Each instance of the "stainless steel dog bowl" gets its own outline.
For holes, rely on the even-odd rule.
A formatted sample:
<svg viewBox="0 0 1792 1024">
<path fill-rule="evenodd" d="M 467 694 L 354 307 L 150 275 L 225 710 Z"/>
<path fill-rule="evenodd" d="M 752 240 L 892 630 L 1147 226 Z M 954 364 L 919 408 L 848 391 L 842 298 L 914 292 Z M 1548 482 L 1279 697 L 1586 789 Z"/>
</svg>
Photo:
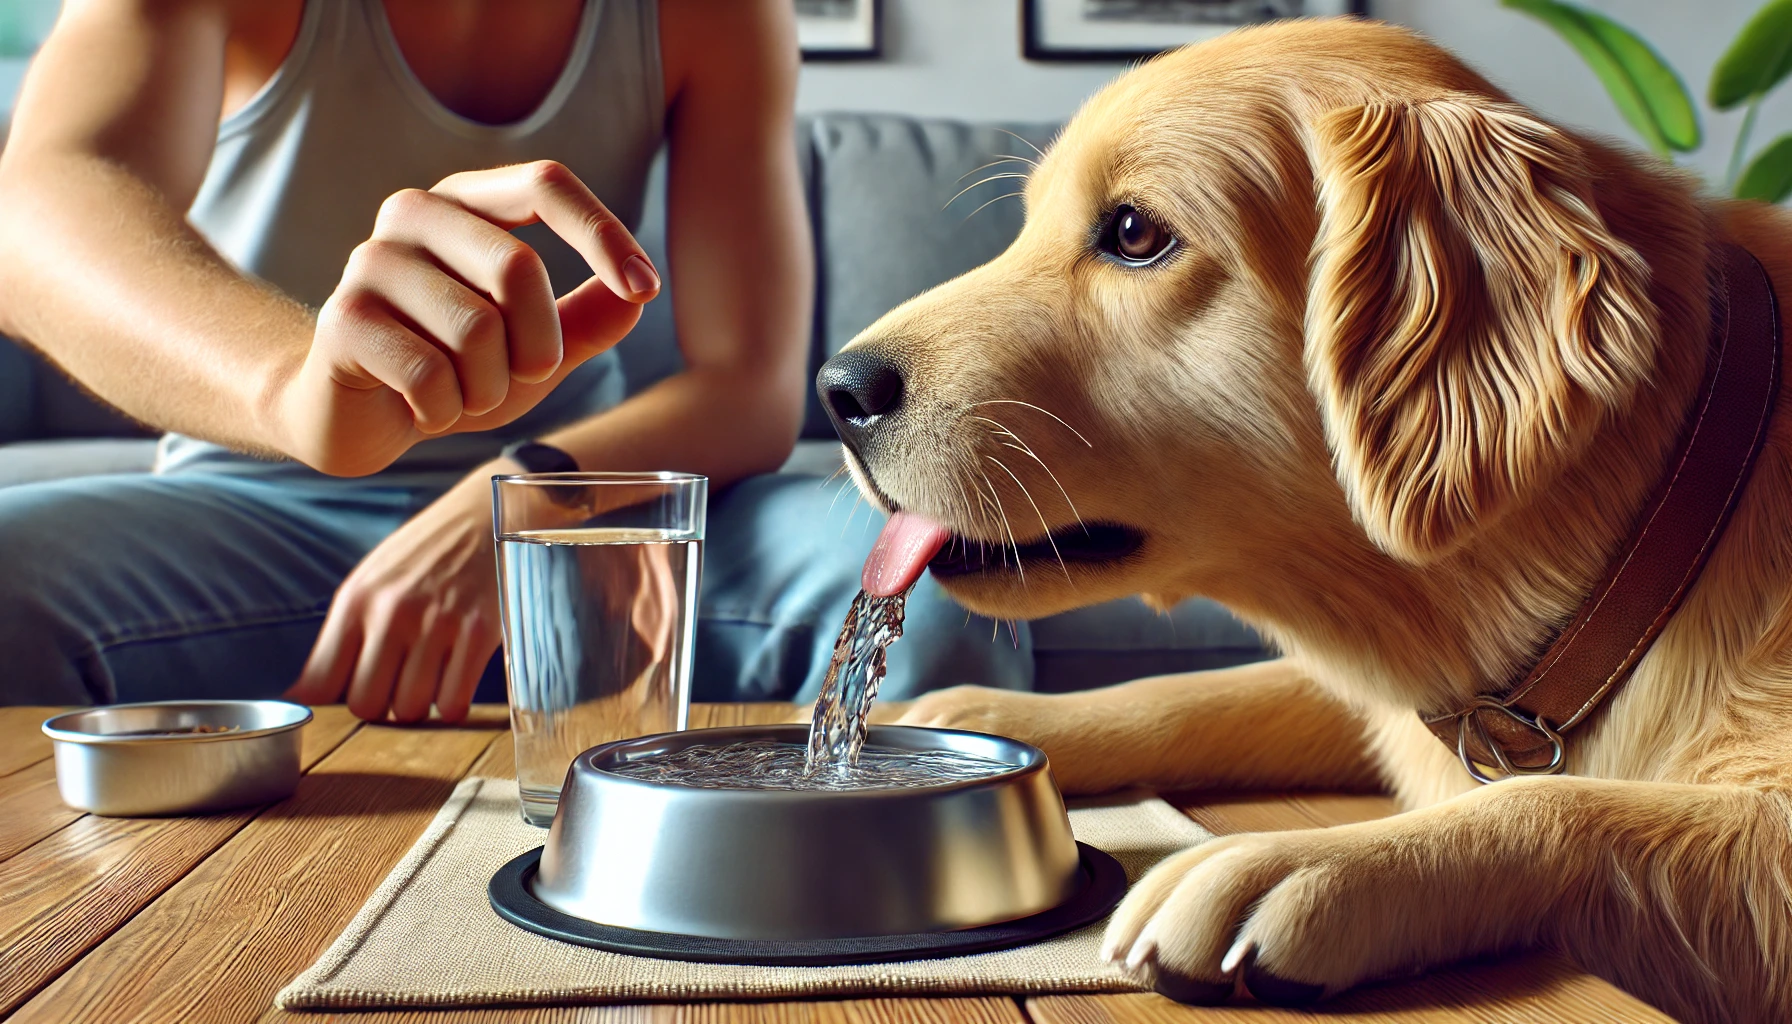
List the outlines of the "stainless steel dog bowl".
<svg viewBox="0 0 1792 1024">
<path fill-rule="evenodd" d="M 58 785 L 63 801 L 72 807 L 103 816 L 155 816 L 222 810 L 281 799 L 293 793 L 299 777 L 299 729 L 313 717 L 304 706 L 273 700 L 202 700 L 113 705 L 57 715 L 43 723 L 42 729 L 52 739 Z"/>
<path fill-rule="evenodd" d="M 761 739 L 805 743 L 806 725 L 700 729 L 608 743 L 585 752 L 572 763 L 537 871 L 527 886 L 541 903 L 569 917 L 625 929 L 725 939 L 806 940 L 915 934 L 974 928 L 1034 916 L 1070 900 L 1084 880 L 1077 845 L 1042 751 L 1019 741 L 975 733 L 893 726 L 871 728 L 868 745 L 919 750 L 949 749 L 1011 764 L 1011 770 L 983 779 L 925 787 L 834 791 L 777 791 L 696 788 L 621 776 L 605 770 L 624 761 L 697 745 Z"/>
</svg>

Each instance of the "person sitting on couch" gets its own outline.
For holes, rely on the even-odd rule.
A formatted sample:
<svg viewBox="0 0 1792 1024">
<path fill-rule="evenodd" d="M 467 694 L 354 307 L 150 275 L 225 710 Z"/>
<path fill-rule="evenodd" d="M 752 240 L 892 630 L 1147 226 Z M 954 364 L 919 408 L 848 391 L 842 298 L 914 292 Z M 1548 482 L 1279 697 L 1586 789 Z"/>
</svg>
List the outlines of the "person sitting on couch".
<svg viewBox="0 0 1792 1024">
<path fill-rule="evenodd" d="M 789 0 L 537 0 L 70 0 L 26 80 L 0 174 L 0 328 L 36 347 L 95 395 L 167 434 L 153 475 L 90 477 L 0 489 L 0 702 L 49 704 L 283 694 L 313 703 L 345 700 L 363 718 L 463 717 L 483 675 L 488 700 L 502 694 L 489 477 L 563 459 L 583 470 L 682 469 L 734 486 L 713 499 L 696 663 L 696 696 L 707 699 L 784 699 L 815 694 L 871 537 L 822 526 L 835 493 L 810 477 L 770 475 L 790 453 L 802 414 L 812 286 L 810 243 L 790 136 L 797 58 Z M 961 682 L 1025 686 L 1028 652 L 995 643 L 927 582 L 910 605 L 910 630 L 888 686 L 893 694 Z M 614 346 L 660 289 L 660 274 L 632 237 L 651 160 L 663 142 L 669 146 L 669 233 L 683 371 L 626 400 Z"/>
</svg>

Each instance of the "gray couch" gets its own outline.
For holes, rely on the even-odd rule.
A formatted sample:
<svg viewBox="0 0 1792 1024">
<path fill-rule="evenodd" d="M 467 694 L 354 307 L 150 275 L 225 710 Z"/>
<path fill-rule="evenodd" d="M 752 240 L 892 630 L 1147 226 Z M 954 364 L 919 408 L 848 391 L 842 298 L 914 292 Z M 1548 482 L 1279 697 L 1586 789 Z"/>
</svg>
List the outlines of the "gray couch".
<svg viewBox="0 0 1792 1024">
<path fill-rule="evenodd" d="M 817 255 L 818 283 L 811 341 L 812 370 L 886 310 L 999 254 L 1021 227 L 1022 209 L 1018 199 L 989 200 L 1013 190 L 1014 179 L 999 179 L 973 189 L 946 207 L 953 194 L 984 175 L 1014 169 L 1014 163 L 976 170 L 1003 156 L 1031 153 L 1029 145 L 1046 146 L 1055 125 L 976 125 L 885 116 L 825 115 L 803 120 L 797 138 Z M 1088 687 L 1156 673 L 1223 666 L 1262 657 L 1258 639 L 1218 607 L 1203 601 L 1188 601 L 1167 615 L 1157 615 L 1135 601 L 1123 601 L 1040 620 L 1032 625 L 1039 689 L 1055 691 Z M 155 441 L 130 422 L 93 402 L 35 356 L 0 338 L 0 486 L 95 473 L 148 471 Z M 672 372 L 679 366 L 671 303 L 662 299 L 649 306 L 641 324 L 619 348 L 632 392 Z M 810 395 L 802 441 L 783 471 L 826 475 L 839 466 L 839 447 L 820 404 Z M 665 268 L 663 177 L 656 172 L 639 235 L 660 268 Z"/>
</svg>

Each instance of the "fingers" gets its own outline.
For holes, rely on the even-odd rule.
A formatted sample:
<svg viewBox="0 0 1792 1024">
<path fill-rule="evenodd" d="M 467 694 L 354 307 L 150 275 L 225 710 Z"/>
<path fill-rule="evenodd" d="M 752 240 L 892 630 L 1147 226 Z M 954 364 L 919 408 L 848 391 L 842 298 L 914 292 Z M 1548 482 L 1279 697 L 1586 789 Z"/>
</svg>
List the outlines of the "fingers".
<svg viewBox="0 0 1792 1024">
<path fill-rule="evenodd" d="M 364 720 L 377 721 L 385 717 L 390 706 L 398 671 L 414 638 L 414 629 L 406 629 L 399 619 L 399 609 L 389 600 L 379 602 L 367 610 L 366 636 L 349 686 L 347 703 L 353 713 Z"/>
<path fill-rule="evenodd" d="M 562 330 L 549 276 L 537 252 L 503 228 L 445 195 L 410 188 L 392 195 L 381 206 L 371 241 L 400 245 L 434 259 L 473 290 L 485 295 L 501 314 L 504 330 L 500 339 L 509 377 L 530 383 L 545 378 L 559 366 L 562 358 Z"/>
<path fill-rule="evenodd" d="M 330 375 L 342 386 L 363 391 L 385 386 L 400 395 L 408 405 L 417 430 L 430 435 L 450 429 L 464 413 L 461 388 L 454 364 L 445 352 L 402 323 L 386 300 L 370 289 L 339 288 L 319 312 L 317 337 L 326 344 L 319 350 L 326 353 Z"/>
<path fill-rule="evenodd" d="M 496 169 L 458 173 L 445 178 L 431 190 L 434 194 L 448 198 L 508 229 L 541 220 L 584 258 L 597 278 L 616 296 L 642 303 L 656 295 L 660 285 L 657 272 L 630 232 L 567 167 L 554 161 L 540 161 Z"/>
<path fill-rule="evenodd" d="M 357 617 L 342 614 L 333 603 L 298 680 L 284 695 L 286 699 L 309 705 L 333 704 L 341 701 L 360 651 L 361 640 Z"/>
<path fill-rule="evenodd" d="M 465 417 L 456 425 L 459 430 L 471 431 L 491 429 L 506 424 L 538 402 L 588 359 L 607 349 L 623 338 L 639 319 L 641 307 L 616 297 L 601 287 L 590 289 L 582 287 L 559 300 L 565 343 L 564 359 L 558 368 L 542 381 L 533 383 L 512 382 L 507 402 L 489 414 Z"/>
<path fill-rule="evenodd" d="M 442 622 L 439 612 L 424 623 L 418 635 L 408 647 L 391 696 L 391 713 L 394 720 L 403 723 L 417 722 L 426 718 L 437 697 L 444 662 L 459 630 L 455 624 Z"/>
<path fill-rule="evenodd" d="M 559 324 L 565 347 L 565 362 L 574 365 L 614 344 L 633 326 L 639 316 L 638 305 L 656 296 L 662 284 L 656 269 L 631 233 L 571 171 L 555 161 L 538 162 L 450 175 L 430 191 L 506 229 L 540 221 L 566 241 L 591 267 L 594 277 L 558 300 Z M 536 377 L 517 377 L 528 382 L 546 378 L 547 371 Z M 617 309 L 618 305 L 637 307 L 632 310 Z"/>
<path fill-rule="evenodd" d="M 452 428 L 483 429 L 515 419 L 581 363 L 618 342 L 638 322 L 640 307 L 661 287 L 657 273 L 627 228 L 565 167 L 551 161 L 452 175 L 427 192 L 415 188 L 395 193 L 382 204 L 371 239 L 355 249 L 341 283 L 320 312 L 314 352 L 334 383 L 358 391 L 386 386 L 405 399 L 418 432 L 437 435 Z M 506 229 L 540 220 L 564 238 L 592 266 L 594 278 L 557 300 L 540 255 Z M 388 445 L 409 444 L 415 437 L 382 438 Z"/>
<path fill-rule="evenodd" d="M 365 595 L 350 581 L 339 592 L 298 682 L 286 691 L 287 699 L 310 704 L 327 704 L 345 700 L 356 717 L 369 721 L 417 722 L 428 718 L 432 705 L 446 722 L 464 721 L 484 668 L 500 645 L 500 631 L 482 613 L 464 613 L 384 594 Z"/>
<path fill-rule="evenodd" d="M 436 699 L 437 712 L 447 722 L 459 722 L 466 718 L 477 687 L 485 668 L 499 647 L 498 630 L 481 618 L 475 617 L 458 634 L 441 672 L 441 682 Z"/>
<path fill-rule="evenodd" d="M 511 373 L 507 355 L 508 334 L 505 316 L 488 299 L 436 267 L 422 251 L 402 243 L 376 240 L 360 244 L 351 256 L 351 270 L 358 278 L 378 282 L 378 292 L 394 310 L 442 348 L 453 363 L 464 414 L 481 415 L 499 406 L 507 395 Z"/>
</svg>

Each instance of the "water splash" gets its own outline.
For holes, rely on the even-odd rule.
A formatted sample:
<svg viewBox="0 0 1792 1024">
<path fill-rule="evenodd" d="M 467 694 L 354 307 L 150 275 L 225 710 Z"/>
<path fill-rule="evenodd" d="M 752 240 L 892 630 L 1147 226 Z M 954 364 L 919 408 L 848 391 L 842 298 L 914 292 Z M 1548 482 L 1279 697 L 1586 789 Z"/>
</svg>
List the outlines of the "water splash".
<svg viewBox="0 0 1792 1024">
<path fill-rule="evenodd" d="M 832 791 L 936 786 L 991 777 L 1015 769 L 1015 765 L 950 750 L 905 750 L 873 746 L 864 748 L 857 763 L 819 772 L 808 771 L 806 749 L 800 744 L 767 740 L 748 740 L 725 745 L 701 744 L 620 764 L 608 769 L 613 774 L 666 784 L 713 789 L 808 791 Z"/>
<path fill-rule="evenodd" d="M 869 711 L 886 672 L 886 648 L 902 635 L 906 602 L 913 585 L 890 597 L 875 597 L 861 590 L 848 611 L 814 712 L 808 743 L 805 772 L 812 775 L 826 771 L 847 772 L 857 764 L 866 738 Z"/>
</svg>

